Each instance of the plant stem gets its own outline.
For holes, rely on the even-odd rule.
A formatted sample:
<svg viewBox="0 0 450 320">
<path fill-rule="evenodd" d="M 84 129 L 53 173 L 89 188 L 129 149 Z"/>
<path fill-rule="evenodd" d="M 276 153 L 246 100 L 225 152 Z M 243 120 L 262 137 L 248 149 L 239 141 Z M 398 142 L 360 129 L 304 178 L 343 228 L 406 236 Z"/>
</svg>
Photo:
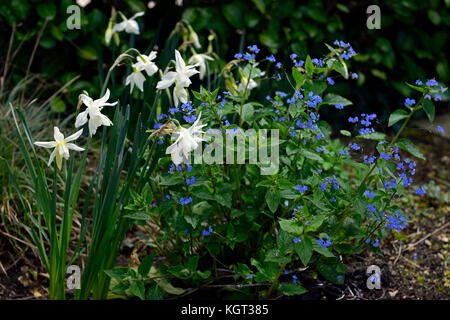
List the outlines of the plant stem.
<svg viewBox="0 0 450 320">
<path fill-rule="evenodd" d="M 284 270 L 287 263 L 286 261 L 285 263 L 283 263 L 277 275 L 266 293 L 263 298 L 263 299 L 267 299 L 270 295 L 275 286 L 278 282 L 278 280 Z M 294 246 L 289 256 L 289 260 L 290 262 L 291 258 L 295 251 L 295 247 Z"/>
</svg>

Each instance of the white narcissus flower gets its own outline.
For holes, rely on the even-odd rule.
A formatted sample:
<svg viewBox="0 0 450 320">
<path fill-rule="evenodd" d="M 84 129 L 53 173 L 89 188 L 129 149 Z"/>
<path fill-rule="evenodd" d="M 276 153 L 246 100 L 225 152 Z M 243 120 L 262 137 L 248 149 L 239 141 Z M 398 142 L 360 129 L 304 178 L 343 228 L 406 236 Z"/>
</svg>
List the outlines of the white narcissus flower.
<svg viewBox="0 0 450 320">
<path fill-rule="evenodd" d="M 111 120 L 106 116 L 100 113 L 104 106 L 112 106 L 117 105 L 118 101 L 111 103 L 106 103 L 110 96 L 110 92 L 108 88 L 106 92 L 102 98 L 95 100 L 84 94 L 81 94 L 80 97 L 83 103 L 87 108 L 77 116 L 75 124 L 76 128 L 83 126 L 88 120 L 89 115 L 89 133 L 91 137 L 95 134 L 98 127 L 103 125 L 106 126 L 111 126 L 112 124 Z"/>
<path fill-rule="evenodd" d="M 144 15 L 144 12 L 140 12 L 135 14 L 135 15 L 128 19 L 122 15 L 123 20 L 122 22 L 115 25 L 112 30 L 112 34 L 123 31 L 130 34 L 134 34 L 138 35 L 140 33 L 138 23 L 134 20 L 137 18 Z"/>
<path fill-rule="evenodd" d="M 158 71 L 158 68 L 154 62 L 152 62 L 156 57 L 157 56 L 157 52 L 156 51 L 152 51 L 149 56 L 142 54 L 140 54 L 137 58 L 137 63 L 133 66 L 139 71 L 144 71 L 149 75 L 147 76 L 151 76 Z"/>
<path fill-rule="evenodd" d="M 84 8 L 85 7 L 92 1 L 90 0 L 77 0 L 76 3 L 80 6 Z"/>
<path fill-rule="evenodd" d="M 190 77 L 200 72 L 194 69 L 197 66 L 187 66 L 178 50 L 175 50 L 176 67 L 176 71 L 171 71 L 167 72 L 157 84 L 156 88 L 161 90 L 170 87 L 174 82 L 179 89 L 174 89 L 174 101 L 175 106 L 177 106 L 179 100 L 183 101 L 185 95 L 187 96 L 186 90 L 181 90 L 181 88 L 186 88 L 191 84 Z M 175 96 L 178 92 L 183 96 Z"/>
<path fill-rule="evenodd" d="M 54 137 L 55 141 L 43 142 L 35 142 L 34 144 L 41 147 L 48 148 L 55 148 L 51 154 L 48 163 L 48 167 L 52 163 L 56 156 L 56 162 L 59 169 L 61 169 L 62 165 L 62 158 L 67 160 L 69 157 L 69 150 L 80 151 L 84 151 L 84 148 L 79 147 L 74 144 L 69 142 L 76 140 L 82 135 L 83 129 L 79 130 L 74 134 L 64 139 L 64 135 L 60 132 L 59 128 L 55 126 L 54 129 Z"/>
<path fill-rule="evenodd" d="M 176 85 L 174 88 L 173 93 L 174 105 L 177 106 L 180 100 L 181 103 L 187 103 L 188 99 L 188 93 L 186 89 L 184 87 Z"/>
<path fill-rule="evenodd" d="M 238 86 L 237 90 L 242 93 L 244 93 L 246 90 L 249 91 L 256 87 L 257 87 L 257 83 L 252 79 L 251 78 L 249 82 L 246 77 L 242 77 L 244 78 L 241 78 L 241 81 Z"/>
<path fill-rule="evenodd" d="M 166 153 L 171 155 L 172 160 L 175 165 L 178 165 L 183 162 L 188 163 L 189 162 L 190 154 L 193 150 L 195 150 L 204 139 L 201 137 L 204 132 L 200 130 L 207 124 L 200 125 L 199 123 L 201 116 L 201 112 L 198 117 L 194 123 L 190 128 L 178 127 L 172 135 L 172 139 L 176 141 L 166 149 Z"/>
<path fill-rule="evenodd" d="M 205 54 L 195 54 L 189 59 L 188 63 L 191 64 L 198 65 L 200 74 L 199 76 L 201 81 L 204 77 L 206 73 L 206 60 L 214 61 L 213 60 L 215 59 Z"/>
<path fill-rule="evenodd" d="M 129 75 L 127 76 L 126 80 L 125 85 L 130 85 L 130 92 L 131 94 L 135 85 L 136 85 L 141 92 L 143 92 L 143 83 L 145 82 L 145 78 L 141 71 L 138 71 L 136 63 L 132 65 L 133 72 Z"/>
</svg>

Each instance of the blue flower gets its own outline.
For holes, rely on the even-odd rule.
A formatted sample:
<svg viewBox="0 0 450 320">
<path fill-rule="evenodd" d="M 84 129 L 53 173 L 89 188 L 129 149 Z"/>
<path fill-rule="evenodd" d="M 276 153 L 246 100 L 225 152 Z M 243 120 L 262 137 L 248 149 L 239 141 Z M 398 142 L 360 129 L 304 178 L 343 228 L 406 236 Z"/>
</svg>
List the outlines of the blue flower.
<svg viewBox="0 0 450 320">
<path fill-rule="evenodd" d="M 435 79 L 431 79 L 426 82 L 426 86 L 438 86 L 438 84 L 436 80 Z"/>
<path fill-rule="evenodd" d="M 294 243 L 299 243 L 300 241 L 298 237 L 296 237 L 293 239 Z"/>
<path fill-rule="evenodd" d="M 195 183 L 195 176 L 190 177 L 192 178 L 187 178 L 186 181 L 187 185 L 189 186 Z"/>
<path fill-rule="evenodd" d="M 335 105 L 335 108 L 339 110 L 345 109 L 344 108 L 343 104 L 338 103 L 338 104 Z"/>
<path fill-rule="evenodd" d="M 195 115 L 189 116 L 188 115 L 184 115 L 183 118 L 187 123 L 191 123 L 195 121 L 198 118 Z"/>
<path fill-rule="evenodd" d="M 233 58 L 240 59 L 243 57 L 242 53 L 237 53 L 233 56 L 235 57 Z"/>
<path fill-rule="evenodd" d="M 383 152 L 380 153 L 380 158 L 381 158 L 387 161 L 390 160 L 391 157 L 389 157 L 391 156 Z"/>
<path fill-rule="evenodd" d="M 374 247 L 378 247 L 379 245 L 379 240 L 378 237 L 375 241 L 374 245 L 373 243 Z"/>
<path fill-rule="evenodd" d="M 356 73 L 352 73 L 351 75 L 352 79 L 358 79 L 358 74 Z"/>
<path fill-rule="evenodd" d="M 330 85 L 334 85 L 334 83 L 335 83 L 333 79 L 329 77 L 327 77 L 327 81 Z"/>
<path fill-rule="evenodd" d="M 272 55 L 265 58 L 269 61 L 274 62 L 276 61 L 274 56 Z"/>
<path fill-rule="evenodd" d="M 249 46 L 246 48 L 252 52 L 259 53 L 260 49 L 256 46 L 258 45 L 253 45 Z"/>
<path fill-rule="evenodd" d="M 293 97 L 289 99 L 287 99 L 287 103 L 290 104 L 294 104 L 295 102 L 295 98 Z"/>
<path fill-rule="evenodd" d="M 355 150 L 359 150 L 361 148 L 355 143 L 351 143 L 348 145 L 351 149 Z"/>
<path fill-rule="evenodd" d="M 249 61 L 247 60 L 251 60 L 251 59 L 256 57 L 255 54 L 250 54 L 252 55 L 246 54 L 244 54 L 243 59 Z"/>
<path fill-rule="evenodd" d="M 307 191 L 308 189 L 308 187 L 306 185 L 304 186 L 297 185 L 297 190 L 301 193 L 303 193 Z"/>
<path fill-rule="evenodd" d="M 444 129 L 439 125 L 437 127 L 437 131 L 443 133 L 444 133 Z"/>
<path fill-rule="evenodd" d="M 319 239 L 318 238 L 317 243 L 324 248 L 328 248 L 327 247 L 331 246 L 332 242 L 331 242 L 329 237 L 327 234 L 327 238 L 325 242 L 323 239 Z"/>
<path fill-rule="evenodd" d="M 369 198 L 373 199 L 375 195 L 374 192 L 368 190 L 367 189 L 364 193 L 365 196 L 369 196 Z"/>
<path fill-rule="evenodd" d="M 420 189 L 419 187 L 416 191 L 416 195 L 417 194 L 421 196 L 423 196 L 426 192 L 423 188 L 422 186 Z"/>
<path fill-rule="evenodd" d="M 419 86 L 423 85 L 422 84 L 422 81 L 418 79 L 419 80 L 416 80 L 415 84 Z"/>
<path fill-rule="evenodd" d="M 253 274 L 249 274 L 248 277 L 249 279 L 253 278 Z"/>
<path fill-rule="evenodd" d="M 405 101 L 405 106 L 410 106 L 415 104 L 417 102 L 413 99 L 406 98 Z"/>
<path fill-rule="evenodd" d="M 209 236 L 212 231 L 213 233 L 213 229 L 210 227 L 209 226 L 208 230 L 202 230 L 202 234 L 205 236 Z"/>
<path fill-rule="evenodd" d="M 396 212 L 395 215 L 387 216 L 387 221 L 385 225 L 386 228 L 389 229 L 395 229 L 396 231 L 400 231 L 406 227 L 406 223 L 405 225 L 406 220 L 402 215 L 400 212 Z"/>
<path fill-rule="evenodd" d="M 192 202 L 192 197 L 189 197 L 185 199 L 184 197 L 180 197 L 180 201 L 181 205 L 184 205 L 189 203 Z"/>
</svg>

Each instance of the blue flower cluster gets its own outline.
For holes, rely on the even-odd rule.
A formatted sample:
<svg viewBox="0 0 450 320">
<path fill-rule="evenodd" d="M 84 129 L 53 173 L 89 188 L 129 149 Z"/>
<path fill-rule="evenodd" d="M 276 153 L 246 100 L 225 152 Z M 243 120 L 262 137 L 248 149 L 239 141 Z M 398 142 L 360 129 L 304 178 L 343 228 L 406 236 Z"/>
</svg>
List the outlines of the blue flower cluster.
<svg viewBox="0 0 450 320">
<path fill-rule="evenodd" d="M 356 53 L 350 44 L 343 41 L 341 41 L 335 40 L 333 44 L 339 48 L 343 51 L 340 56 L 342 59 L 346 59 L 346 60 L 350 59 L 353 55 L 356 55 Z"/>
<path fill-rule="evenodd" d="M 302 193 L 306 192 L 308 189 L 309 188 L 305 185 L 306 186 L 297 185 L 297 187 L 296 187 L 299 192 Z"/>
<path fill-rule="evenodd" d="M 364 155 L 363 160 L 364 163 L 367 164 L 371 164 L 375 162 L 376 158 L 375 156 L 371 156 L 369 157 L 366 155 Z"/>
<path fill-rule="evenodd" d="M 364 195 L 370 197 L 368 198 L 373 199 L 375 197 L 375 193 L 372 191 L 366 190 L 365 192 L 364 190 Z"/>
<path fill-rule="evenodd" d="M 374 247 L 378 247 L 379 245 L 379 240 L 377 237 L 375 241 L 373 244 Z M 371 242 L 370 238 L 367 238 L 365 242 L 367 244 L 369 244 Z"/>
<path fill-rule="evenodd" d="M 210 227 L 206 230 L 202 230 L 202 234 L 205 236 L 209 236 L 212 231 L 213 233 L 213 229 L 214 228 Z"/>
<path fill-rule="evenodd" d="M 437 101 L 441 101 L 442 99 L 442 97 L 440 93 L 437 93 L 435 88 L 432 88 L 439 86 L 439 83 L 434 79 L 430 79 L 426 81 L 425 86 L 428 89 L 433 91 L 434 95 L 434 99 Z M 416 80 L 415 84 L 421 87 L 425 87 L 423 86 L 423 82 L 419 79 L 417 80 Z M 427 94 L 426 93 L 425 98 L 431 100 L 432 98 L 433 97 L 429 94 Z M 440 91 L 442 94 L 445 90 L 446 89 L 442 86 L 440 86 Z"/>
<path fill-rule="evenodd" d="M 332 241 L 331 243 L 330 238 L 327 234 L 325 242 L 323 239 L 319 239 L 318 238 L 317 243 L 324 248 L 326 248 L 332 245 Z"/>
<path fill-rule="evenodd" d="M 186 179 L 186 184 L 189 186 L 195 183 L 195 176 L 193 176 L 191 177 Z"/>
<path fill-rule="evenodd" d="M 183 167 L 180 165 L 176 166 L 174 165 L 176 164 L 172 163 L 168 171 L 168 174 L 172 175 L 174 173 L 174 169 L 176 171 L 181 172 L 183 171 Z M 188 163 L 185 168 L 188 171 L 186 172 L 191 172 L 192 169 L 192 165 Z"/>
<path fill-rule="evenodd" d="M 424 187 L 421 187 L 416 190 L 416 194 L 421 195 L 419 196 L 423 196 L 426 192 L 423 188 Z"/>
<path fill-rule="evenodd" d="M 306 102 L 307 105 L 312 108 L 316 108 L 318 104 L 322 103 L 323 100 L 322 99 L 319 95 L 314 95 L 314 93 L 313 92 L 309 92 L 308 95 L 308 100 Z"/>
<path fill-rule="evenodd" d="M 415 104 L 417 102 L 413 99 L 406 98 L 405 101 L 405 106 L 410 106 Z"/>
<path fill-rule="evenodd" d="M 291 54 L 289 55 L 291 56 L 289 56 L 293 63 L 295 67 L 297 67 L 301 68 L 304 64 L 305 62 L 303 60 L 297 61 L 296 58 L 298 57 L 297 54 L 293 53 Z"/>
<path fill-rule="evenodd" d="M 293 209 L 292 216 L 290 220 L 290 222 L 294 222 L 293 221 L 295 217 L 295 215 L 297 212 L 301 212 L 301 211 L 303 208 L 303 206 L 299 206 L 299 207 Z"/>
<path fill-rule="evenodd" d="M 388 216 L 386 216 L 387 220 L 385 227 L 388 229 L 395 229 L 396 231 L 400 231 L 406 227 L 406 220 L 401 213 L 397 211 L 394 215 Z"/>
<path fill-rule="evenodd" d="M 256 58 L 256 53 L 257 55 L 260 51 L 260 50 L 257 45 L 251 45 L 247 47 L 249 53 L 236 53 L 234 56 L 234 58 L 239 59 L 243 59 L 248 61 Z"/>
<path fill-rule="evenodd" d="M 364 128 L 360 128 L 359 133 L 360 135 L 364 135 L 375 132 L 375 130 L 371 127 L 372 123 L 373 120 L 377 118 L 376 114 L 364 114 L 364 113 L 360 115 L 360 118 L 356 116 L 354 117 L 349 117 L 348 120 L 349 123 L 355 123 L 355 124 L 359 122 L 363 127 Z"/>
<path fill-rule="evenodd" d="M 180 200 L 181 205 L 184 205 L 189 203 L 192 202 L 192 197 L 186 197 L 188 198 L 181 197 Z"/>
</svg>

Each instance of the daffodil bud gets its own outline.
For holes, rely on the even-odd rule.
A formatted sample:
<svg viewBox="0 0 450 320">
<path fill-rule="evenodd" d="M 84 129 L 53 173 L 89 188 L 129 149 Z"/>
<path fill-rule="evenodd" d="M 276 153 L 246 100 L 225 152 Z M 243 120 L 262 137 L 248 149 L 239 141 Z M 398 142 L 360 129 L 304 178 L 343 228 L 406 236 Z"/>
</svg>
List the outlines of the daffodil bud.
<svg viewBox="0 0 450 320">
<path fill-rule="evenodd" d="M 210 31 L 210 35 L 208 37 L 208 47 L 207 51 L 208 53 L 212 53 L 213 51 L 213 41 L 215 40 L 215 36 L 216 36 L 214 32 L 212 31 Z"/>
<path fill-rule="evenodd" d="M 200 45 L 199 39 L 197 34 L 190 25 L 188 26 L 189 30 L 189 40 L 192 42 L 195 47 L 195 48 L 200 49 L 201 47 L 201 43 Z"/>
<path fill-rule="evenodd" d="M 113 35 L 112 28 L 113 30 L 113 24 L 112 20 L 109 20 L 108 26 L 105 33 L 105 43 L 109 46 L 111 39 Z"/>
</svg>

